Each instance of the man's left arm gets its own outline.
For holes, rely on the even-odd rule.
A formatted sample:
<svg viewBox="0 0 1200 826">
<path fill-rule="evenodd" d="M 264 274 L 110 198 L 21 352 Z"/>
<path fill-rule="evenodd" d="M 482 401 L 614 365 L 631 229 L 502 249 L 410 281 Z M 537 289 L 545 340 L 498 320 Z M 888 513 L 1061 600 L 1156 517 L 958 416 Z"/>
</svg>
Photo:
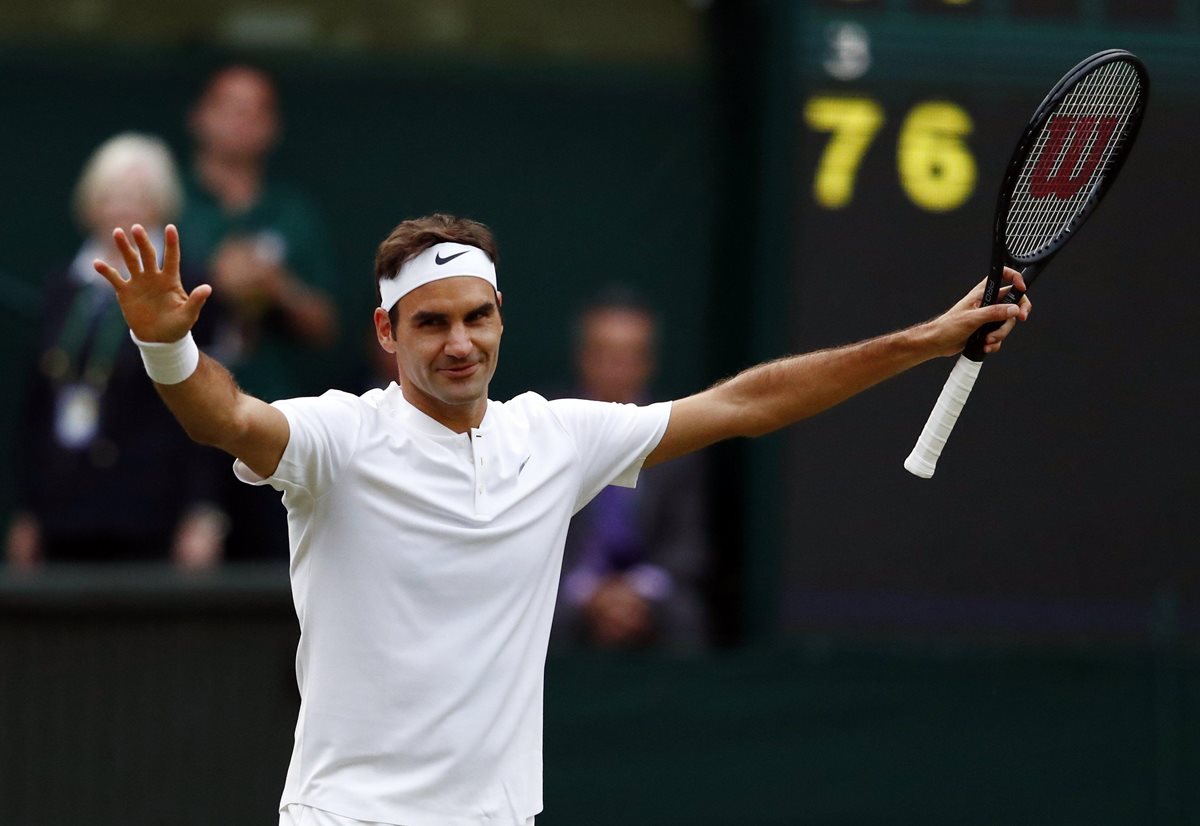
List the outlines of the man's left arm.
<svg viewBox="0 0 1200 826">
<path fill-rule="evenodd" d="M 788 357 L 757 365 L 705 391 L 674 402 L 666 433 L 644 463 L 646 467 L 686 454 L 731 437 L 763 435 L 827 409 L 879 383 L 932 358 L 959 354 L 972 333 L 985 324 L 999 321 L 1002 326 L 988 335 L 985 352 L 996 352 L 1017 321 L 1027 319 L 1031 306 L 1025 297 L 1019 305 L 1001 304 L 980 307 L 983 282 L 941 316 L 910 328 L 846 346 Z M 1016 271 L 1006 268 L 1006 279 L 1024 292 L 1025 284 Z"/>
</svg>

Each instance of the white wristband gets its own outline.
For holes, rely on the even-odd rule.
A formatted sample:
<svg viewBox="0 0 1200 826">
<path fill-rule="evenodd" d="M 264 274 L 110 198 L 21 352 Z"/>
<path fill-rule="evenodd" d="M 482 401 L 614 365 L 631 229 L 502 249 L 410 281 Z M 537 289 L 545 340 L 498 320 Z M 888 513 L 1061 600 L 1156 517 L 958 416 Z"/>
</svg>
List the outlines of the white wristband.
<svg viewBox="0 0 1200 826">
<path fill-rule="evenodd" d="M 179 383 L 191 376 L 198 366 L 200 354 L 190 331 L 180 340 L 173 342 L 146 342 L 139 339 L 131 331 L 130 336 L 139 348 L 146 372 L 156 384 L 171 385 Z"/>
</svg>

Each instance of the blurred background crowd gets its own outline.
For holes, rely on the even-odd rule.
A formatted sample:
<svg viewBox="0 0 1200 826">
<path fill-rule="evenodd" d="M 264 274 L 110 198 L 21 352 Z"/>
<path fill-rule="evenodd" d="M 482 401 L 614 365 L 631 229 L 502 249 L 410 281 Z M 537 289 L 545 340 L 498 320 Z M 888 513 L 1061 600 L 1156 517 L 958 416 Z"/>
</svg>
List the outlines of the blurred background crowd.
<svg viewBox="0 0 1200 826">
<path fill-rule="evenodd" d="M 264 69 L 239 62 L 218 68 L 206 81 L 188 113 L 189 161 L 181 167 L 162 138 L 128 131 L 104 140 L 86 159 L 70 200 L 84 243 L 43 285 L 13 464 L 16 505 L 8 529 L 7 562 L 17 572 L 59 562 L 166 561 L 193 572 L 240 560 L 287 561 L 287 523 L 276 491 L 237 484 L 220 452 L 192 444 L 161 403 L 144 375 L 111 290 L 90 264 L 96 257 L 119 263 L 111 231 L 141 223 L 161 242 L 163 226 L 175 222 L 185 240 L 184 288 L 210 282 L 216 298 L 194 335 L 205 350 L 228 367 L 244 390 L 269 401 L 322 392 L 322 378 L 339 388 L 364 390 L 396 381 L 395 366 L 369 334 L 366 307 L 353 318 L 341 319 L 334 298 L 340 274 L 322 212 L 301 187 L 269 176 L 269 160 L 283 130 L 276 83 Z M 697 458 L 651 473 L 638 491 L 608 490 L 574 523 L 562 601 L 562 639 L 611 646 L 641 646 L 660 643 L 700 648 L 708 642 L 705 582 L 710 556 L 705 520 L 703 471 Z M 560 325 L 573 325 L 576 382 L 562 393 L 610 402 L 649 403 L 656 364 L 657 317 L 630 288 L 610 288 Z M 307 366 L 338 338 L 340 327 L 362 348 L 321 375 Z"/>
<path fill-rule="evenodd" d="M 229 458 L 190 443 L 157 398 L 93 257 L 113 258 L 112 227 L 179 225 L 186 283 L 215 286 L 195 337 L 250 392 L 267 399 L 382 386 L 396 378 L 371 329 L 374 247 L 399 220 L 440 210 L 473 217 L 497 231 L 507 333 L 493 398 L 526 391 L 635 403 L 684 396 L 759 360 L 863 338 L 925 319 L 955 299 L 986 267 L 995 188 L 1016 136 L 1050 84 L 1086 54 L 1122 45 L 1147 60 L 1154 88 L 1140 144 L 1103 207 L 1033 296 L 1039 311 L 985 373 L 934 481 L 915 482 L 900 467 L 949 366 L 928 365 L 790 431 L 651 469 L 634 491 L 607 489 L 571 524 L 547 678 L 547 816 L 550 823 L 1200 823 L 1200 569 L 1192 501 L 1200 486 L 1192 402 L 1200 382 L 1190 340 L 1200 321 L 1186 294 L 1200 71 L 1200 5 L 1189 0 L 427 0 L 228 0 L 182 5 L 130 0 L 59 0 L 0 6 L 2 245 L 0 249 L 0 337 L 9 383 L 0 405 L 0 824 L 261 821 L 281 780 L 295 714 L 295 618 L 286 592 L 287 528 L 277 493 L 236 483 Z"/>
</svg>

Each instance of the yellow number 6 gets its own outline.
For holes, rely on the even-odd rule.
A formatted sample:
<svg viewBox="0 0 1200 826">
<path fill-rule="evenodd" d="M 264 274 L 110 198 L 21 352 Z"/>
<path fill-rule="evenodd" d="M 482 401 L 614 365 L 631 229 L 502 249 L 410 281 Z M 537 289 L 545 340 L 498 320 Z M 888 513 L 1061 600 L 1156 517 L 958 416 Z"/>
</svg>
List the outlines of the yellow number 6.
<svg viewBox="0 0 1200 826">
<path fill-rule="evenodd" d="M 973 126 L 971 118 L 962 107 L 948 101 L 928 101 L 916 105 L 909 113 L 902 126 L 898 142 L 897 159 L 901 184 L 912 201 L 921 208 L 935 212 L 951 210 L 962 204 L 971 195 L 976 177 L 975 161 L 963 138 L 971 133 Z"/>
</svg>

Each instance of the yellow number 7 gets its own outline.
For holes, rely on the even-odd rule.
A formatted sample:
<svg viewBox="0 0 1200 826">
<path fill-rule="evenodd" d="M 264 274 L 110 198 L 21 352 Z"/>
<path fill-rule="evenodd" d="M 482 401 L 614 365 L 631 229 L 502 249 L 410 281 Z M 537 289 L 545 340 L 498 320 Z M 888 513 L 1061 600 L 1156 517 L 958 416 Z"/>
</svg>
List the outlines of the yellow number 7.
<svg viewBox="0 0 1200 826">
<path fill-rule="evenodd" d="M 874 101 L 866 98 L 828 97 L 814 97 L 807 102 L 804 112 L 805 119 L 809 127 L 817 131 L 830 132 L 831 136 L 820 159 L 814 183 L 814 195 L 818 203 L 827 208 L 834 209 L 847 205 L 852 197 L 857 169 L 867 148 L 884 121 L 883 109 Z"/>
</svg>

